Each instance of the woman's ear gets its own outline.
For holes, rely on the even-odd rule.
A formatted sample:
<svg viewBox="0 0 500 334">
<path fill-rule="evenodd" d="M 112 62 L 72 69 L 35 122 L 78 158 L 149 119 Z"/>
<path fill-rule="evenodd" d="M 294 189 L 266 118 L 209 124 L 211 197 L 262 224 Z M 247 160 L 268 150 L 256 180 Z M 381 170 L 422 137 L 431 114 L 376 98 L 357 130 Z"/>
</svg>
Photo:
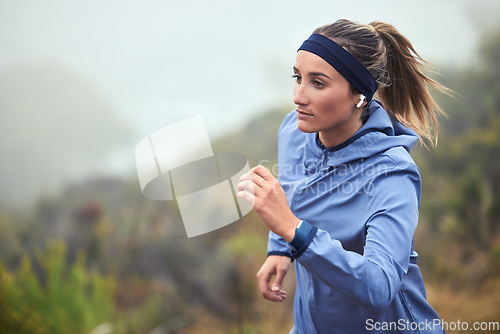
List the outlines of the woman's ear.
<svg viewBox="0 0 500 334">
<path fill-rule="evenodd" d="M 362 94 L 360 94 L 359 101 L 356 105 L 356 108 L 360 108 L 366 105 L 365 103 L 366 99 L 366 97 Z"/>
</svg>

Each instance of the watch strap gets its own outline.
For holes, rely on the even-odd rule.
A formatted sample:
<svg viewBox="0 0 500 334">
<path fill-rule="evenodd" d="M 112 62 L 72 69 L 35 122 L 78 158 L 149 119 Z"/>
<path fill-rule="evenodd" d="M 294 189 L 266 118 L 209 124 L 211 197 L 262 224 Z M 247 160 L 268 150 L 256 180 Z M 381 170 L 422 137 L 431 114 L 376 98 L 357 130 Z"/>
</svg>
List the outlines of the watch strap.
<svg viewBox="0 0 500 334">
<path fill-rule="evenodd" d="M 313 226 L 306 221 L 302 220 L 301 220 L 298 225 L 295 231 L 295 235 L 293 239 L 289 244 L 293 251 L 298 251 L 304 244 L 313 230 Z"/>
</svg>

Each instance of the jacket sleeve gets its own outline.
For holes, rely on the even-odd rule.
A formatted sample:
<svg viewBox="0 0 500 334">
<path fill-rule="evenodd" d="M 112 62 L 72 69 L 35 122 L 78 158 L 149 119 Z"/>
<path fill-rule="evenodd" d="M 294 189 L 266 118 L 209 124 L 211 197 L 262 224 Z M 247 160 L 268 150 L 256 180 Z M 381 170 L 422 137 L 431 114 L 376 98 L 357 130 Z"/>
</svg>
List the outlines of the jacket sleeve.
<svg viewBox="0 0 500 334">
<path fill-rule="evenodd" d="M 287 242 L 281 237 L 271 231 L 269 232 L 268 245 L 268 256 L 273 255 L 278 255 L 290 257 L 292 259 L 291 249 Z"/>
<path fill-rule="evenodd" d="M 414 164 L 411 171 L 398 169 L 375 177 L 371 180 L 372 192 L 368 195 L 367 219 L 365 223 L 366 233 L 366 241 L 362 254 L 343 249 L 341 242 L 334 238 L 335 230 L 331 234 L 324 230 L 318 229 L 312 229 L 310 237 L 306 243 L 291 256 L 325 284 L 334 289 L 370 312 L 376 314 L 385 310 L 390 304 L 400 289 L 402 276 L 408 271 L 414 233 L 418 219 L 418 211 L 420 192 L 420 179 L 418 170 Z M 336 217 L 334 211 L 331 217 Z"/>
</svg>

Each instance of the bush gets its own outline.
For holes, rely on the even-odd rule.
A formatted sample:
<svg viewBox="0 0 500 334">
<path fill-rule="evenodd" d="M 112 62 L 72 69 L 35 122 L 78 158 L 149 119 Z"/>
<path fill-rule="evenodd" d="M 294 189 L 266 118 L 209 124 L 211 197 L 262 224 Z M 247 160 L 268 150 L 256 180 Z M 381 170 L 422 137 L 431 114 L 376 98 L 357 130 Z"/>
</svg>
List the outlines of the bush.
<svg viewBox="0 0 500 334">
<path fill-rule="evenodd" d="M 87 271 L 85 265 L 85 255 L 80 252 L 74 264 L 68 264 L 66 260 L 66 245 L 62 242 L 49 242 L 44 252 L 37 252 L 36 259 L 41 272 L 38 276 L 33 269 L 32 261 L 26 256 L 22 259 L 19 271 L 12 276 L 0 265 L 0 333 L 40 333 L 67 334 L 88 333 L 98 325 L 107 321 L 112 317 L 114 308 L 113 299 L 114 283 L 112 279 Z"/>
</svg>

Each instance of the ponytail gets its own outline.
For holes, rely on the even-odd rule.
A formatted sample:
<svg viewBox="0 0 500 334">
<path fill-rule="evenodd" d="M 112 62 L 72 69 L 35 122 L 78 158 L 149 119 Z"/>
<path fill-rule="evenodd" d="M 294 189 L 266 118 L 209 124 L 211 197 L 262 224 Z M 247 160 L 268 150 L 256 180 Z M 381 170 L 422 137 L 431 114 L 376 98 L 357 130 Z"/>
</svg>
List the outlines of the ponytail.
<svg viewBox="0 0 500 334">
<path fill-rule="evenodd" d="M 381 22 L 372 22 L 368 24 L 380 37 L 385 45 L 387 62 L 386 66 L 388 82 L 378 90 L 378 95 L 382 103 L 388 111 L 395 115 L 398 120 L 415 130 L 420 136 L 429 141 L 434 147 L 437 143 L 438 129 L 437 115 L 444 113 L 429 93 L 427 88 L 428 84 L 436 88 L 440 91 L 448 94 L 449 90 L 424 74 L 423 71 L 428 63 L 421 58 L 407 38 L 398 32 L 394 26 Z"/>
<path fill-rule="evenodd" d="M 348 20 L 340 20 L 332 24 L 318 28 L 313 32 L 322 34 L 332 39 L 348 51 L 362 63 L 369 70 L 379 87 L 376 94 L 386 110 L 402 123 L 416 131 L 424 144 L 427 140 L 433 146 L 437 145 L 438 129 L 437 116 L 445 114 L 429 93 L 428 84 L 443 92 L 448 94 L 452 92 L 423 73 L 428 63 L 423 60 L 406 37 L 399 33 L 395 27 L 389 24 L 381 22 L 372 22 L 367 25 L 360 25 Z"/>
</svg>

